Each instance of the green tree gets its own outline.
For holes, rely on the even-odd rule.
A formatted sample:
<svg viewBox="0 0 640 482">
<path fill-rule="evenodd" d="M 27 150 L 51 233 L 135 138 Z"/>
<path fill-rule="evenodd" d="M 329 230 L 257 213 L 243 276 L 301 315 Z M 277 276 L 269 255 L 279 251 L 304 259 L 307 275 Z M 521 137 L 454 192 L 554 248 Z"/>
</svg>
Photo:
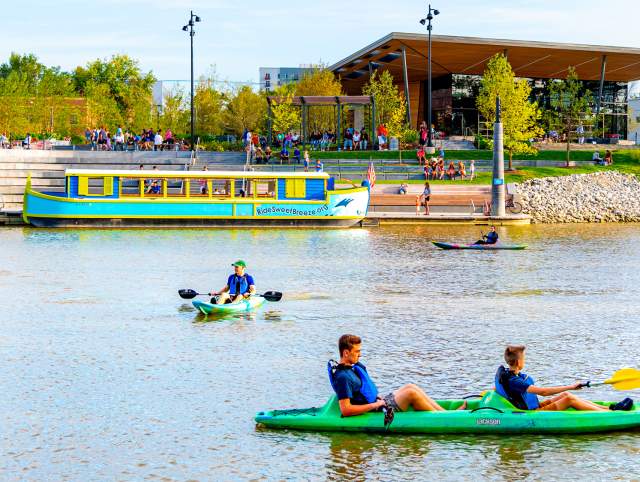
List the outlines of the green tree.
<svg viewBox="0 0 640 482">
<path fill-rule="evenodd" d="M 226 94 L 216 89 L 215 84 L 216 81 L 213 75 L 208 77 L 201 77 L 196 87 L 194 95 L 195 115 L 195 129 L 198 134 L 203 135 L 220 135 L 224 130 L 223 111 L 224 105 L 226 101 Z"/>
<path fill-rule="evenodd" d="M 503 124 L 504 147 L 509 153 L 509 169 L 512 169 L 513 154 L 534 153 L 538 151 L 531 145 L 531 139 L 540 136 L 543 132 L 539 124 L 541 113 L 536 102 L 530 102 L 531 87 L 526 79 L 516 79 L 512 69 L 504 54 L 496 54 L 489 61 L 484 71 L 476 104 L 481 115 L 489 122 L 493 124 L 496 118 L 496 97 L 500 96 L 502 111 L 501 119 Z"/>
<path fill-rule="evenodd" d="M 384 71 L 380 76 L 378 72 L 374 72 L 368 84 L 363 87 L 363 95 L 374 96 L 376 117 L 375 122 L 376 125 L 385 124 L 390 137 L 401 137 L 407 129 L 406 122 L 406 103 L 404 95 L 393 82 L 393 77 L 388 71 Z"/>
<path fill-rule="evenodd" d="M 77 92 L 88 97 L 89 93 L 99 85 L 102 93 L 115 102 L 120 113 L 120 121 L 135 129 L 148 128 L 151 121 L 152 107 L 152 87 L 156 80 L 151 72 L 145 74 L 141 72 L 138 62 L 125 55 L 115 55 L 108 59 L 98 59 L 88 64 L 85 68 L 79 66 L 75 71 L 73 77 Z"/>
<path fill-rule="evenodd" d="M 305 74 L 295 86 L 295 96 L 338 96 L 343 95 L 342 86 L 340 82 L 331 71 L 322 66 Z M 308 132 L 330 130 L 335 130 L 335 111 L 333 105 L 329 106 L 312 106 L 308 107 Z"/>
<path fill-rule="evenodd" d="M 164 130 L 171 129 L 173 133 L 183 135 L 190 131 L 190 112 L 186 95 L 183 89 L 179 87 L 176 87 L 164 95 L 163 110 L 159 120 Z"/>
<path fill-rule="evenodd" d="M 253 131 L 263 132 L 267 109 L 267 104 L 265 96 L 255 92 L 250 86 L 243 86 L 236 89 L 230 94 L 224 113 L 224 119 L 227 130 L 240 136 L 247 129 Z"/>
<path fill-rule="evenodd" d="M 592 96 L 590 91 L 585 88 L 579 80 L 574 68 L 570 66 L 566 80 L 558 80 L 551 83 L 549 87 L 550 97 L 550 103 L 555 112 L 551 119 L 551 124 L 560 132 L 566 136 L 566 161 L 568 167 L 570 162 L 570 151 L 571 139 L 576 137 L 576 131 L 578 126 L 583 123 L 591 117 L 591 112 L 590 105 L 592 101 Z"/>
<path fill-rule="evenodd" d="M 299 128 L 301 122 L 300 107 L 293 104 L 293 98 L 295 94 L 295 84 L 288 83 L 281 86 L 276 89 L 273 96 L 274 98 L 271 102 L 272 129 L 277 133 L 286 133 L 294 129 Z"/>
</svg>

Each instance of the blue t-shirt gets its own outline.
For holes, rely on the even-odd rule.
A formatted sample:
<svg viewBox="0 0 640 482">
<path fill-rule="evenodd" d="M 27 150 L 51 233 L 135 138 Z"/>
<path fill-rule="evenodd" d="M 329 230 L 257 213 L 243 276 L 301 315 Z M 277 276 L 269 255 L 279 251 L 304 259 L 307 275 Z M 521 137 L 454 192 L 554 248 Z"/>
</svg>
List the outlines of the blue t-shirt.
<svg viewBox="0 0 640 482">
<path fill-rule="evenodd" d="M 361 394 L 362 382 L 356 373 L 351 369 L 338 369 L 335 373 L 333 380 L 334 382 L 334 387 L 338 400 L 346 399 L 350 399 L 351 403 L 355 405 L 363 405 L 368 403 L 364 396 Z"/>
<path fill-rule="evenodd" d="M 487 243 L 491 244 L 495 244 L 498 240 L 498 236 L 497 232 L 491 231 L 487 234 L 487 240 L 486 238 Z"/>
<path fill-rule="evenodd" d="M 248 291 L 250 286 L 255 284 L 254 280 L 251 275 L 245 273 L 246 287 L 241 286 L 244 284 L 240 281 L 243 277 L 238 277 L 240 282 L 240 293 L 236 293 L 236 281 L 235 279 L 237 275 L 233 274 L 228 277 L 227 286 L 229 286 L 229 290 L 230 294 L 243 294 Z"/>
</svg>

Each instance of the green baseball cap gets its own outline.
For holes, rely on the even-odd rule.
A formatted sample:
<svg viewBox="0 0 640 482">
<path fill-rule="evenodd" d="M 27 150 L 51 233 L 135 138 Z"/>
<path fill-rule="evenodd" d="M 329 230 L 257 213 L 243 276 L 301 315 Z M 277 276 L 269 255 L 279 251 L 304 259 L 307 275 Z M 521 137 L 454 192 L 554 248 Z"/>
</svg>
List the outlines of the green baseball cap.
<svg viewBox="0 0 640 482">
<path fill-rule="evenodd" d="M 232 266 L 238 266 L 246 268 L 246 264 L 245 261 L 241 260 L 238 260 L 233 263 L 232 262 Z"/>
</svg>

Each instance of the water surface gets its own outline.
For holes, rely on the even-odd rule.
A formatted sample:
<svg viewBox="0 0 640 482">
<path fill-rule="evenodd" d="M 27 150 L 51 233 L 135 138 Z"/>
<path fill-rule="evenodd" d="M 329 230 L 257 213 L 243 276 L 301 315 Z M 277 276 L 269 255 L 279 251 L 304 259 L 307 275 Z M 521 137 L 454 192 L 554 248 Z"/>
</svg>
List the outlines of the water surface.
<svg viewBox="0 0 640 482">
<path fill-rule="evenodd" d="M 465 396 L 489 387 L 506 342 L 528 345 L 528 370 L 542 384 L 565 384 L 580 378 L 604 379 L 619 367 L 639 365 L 637 318 L 640 311 L 640 230 L 638 225 L 499 227 L 503 240 L 529 244 L 529 250 L 508 252 L 439 251 L 428 240 L 471 241 L 480 236 L 479 227 L 451 226 L 332 230 L 46 230 L 18 228 L 0 230 L 0 471 L 3 480 L 213 480 L 270 479 L 353 480 L 468 479 L 517 480 L 589 478 L 629 480 L 640 475 L 640 431 L 586 436 L 385 436 L 303 433 L 256 429 L 252 416 L 262 409 L 320 406 L 331 394 L 325 371 L 326 360 L 337 357 L 337 338 L 347 332 L 363 336 L 363 361 L 383 392 L 413 381 L 438 398 Z M 221 288 L 236 258 L 245 258 L 260 290 L 284 291 L 283 302 L 267 304 L 256 313 L 206 320 L 176 294 L 179 287 L 207 291 Z M 625 394 L 602 387 L 582 393 L 592 399 L 619 399 Z M 640 400 L 640 390 L 627 393 Z"/>
</svg>

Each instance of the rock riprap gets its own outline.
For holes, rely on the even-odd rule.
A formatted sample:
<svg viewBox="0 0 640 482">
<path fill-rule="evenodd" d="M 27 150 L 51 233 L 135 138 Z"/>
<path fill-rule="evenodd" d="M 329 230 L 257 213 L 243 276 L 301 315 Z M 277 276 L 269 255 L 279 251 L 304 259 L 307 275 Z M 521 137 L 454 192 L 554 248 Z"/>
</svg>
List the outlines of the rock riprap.
<svg viewBox="0 0 640 482">
<path fill-rule="evenodd" d="M 517 185 L 516 191 L 523 208 L 523 214 L 530 214 L 534 223 L 591 223 L 614 222 L 640 222 L 640 180 L 634 175 L 628 175 L 612 171 L 589 174 L 577 174 L 566 176 L 531 179 Z"/>
</svg>

